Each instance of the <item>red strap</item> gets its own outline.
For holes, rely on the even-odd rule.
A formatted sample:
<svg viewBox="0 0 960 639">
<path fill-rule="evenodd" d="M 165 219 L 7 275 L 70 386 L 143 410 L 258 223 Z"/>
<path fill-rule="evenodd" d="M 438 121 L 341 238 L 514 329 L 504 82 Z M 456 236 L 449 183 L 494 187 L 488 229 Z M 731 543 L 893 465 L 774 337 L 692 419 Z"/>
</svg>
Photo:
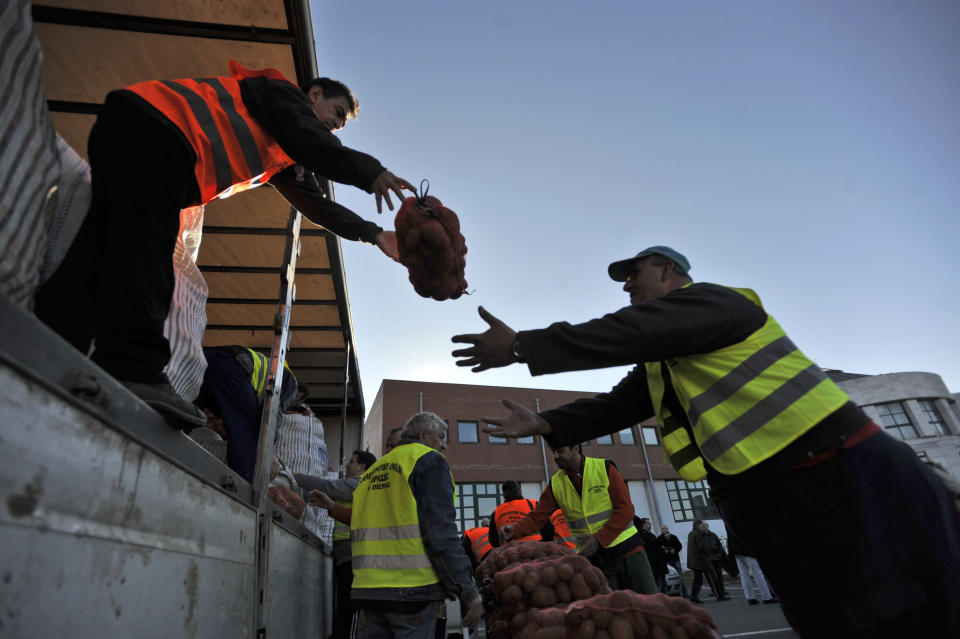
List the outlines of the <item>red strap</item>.
<svg viewBox="0 0 960 639">
<path fill-rule="evenodd" d="M 871 420 L 848 437 L 839 445 L 796 465 L 792 466 L 793 469 L 797 469 L 811 466 L 830 459 L 836 456 L 841 450 L 853 447 L 873 435 L 881 431 L 881 429 L 875 422 Z"/>
</svg>

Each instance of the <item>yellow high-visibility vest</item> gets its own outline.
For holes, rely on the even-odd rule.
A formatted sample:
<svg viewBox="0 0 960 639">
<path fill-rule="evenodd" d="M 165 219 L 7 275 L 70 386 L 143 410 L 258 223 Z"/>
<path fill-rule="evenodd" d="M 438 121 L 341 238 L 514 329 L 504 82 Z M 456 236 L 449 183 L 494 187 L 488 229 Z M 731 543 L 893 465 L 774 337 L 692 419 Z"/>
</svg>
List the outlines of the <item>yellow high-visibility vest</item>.
<svg viewBox="0 0 960 639">
<path fill-rule="evenodd" d="M 334 542 L 339 541 L 345 541 L 350 539 L 350 525 L 341 522 L 335 519 L 334 522 L 334 526 L 332 535 L 332 539 Z M 337 500 L 336 503 L 342 506 L 352 509 L 353 503 L 352 501 Z"/>
<path fill-rule="evenodd" d="M 353 495 L 353 509 L 350 532 L 354 589 L 418 587 L 438 583 L 439 579 L 429 559 L 421 536 L 416 501 L 409 484 L 409 478 L 417 461 L 423 456 L 437 451 L 418 442 L 397 446 L 364 473 Z"/>
<path fill-rule="evenodd" d="M 714 351 L 645 364 L 649 391 L 656 413 L 667 458 L 685 481 L 698 481 L 706 476 L 706 462 L 723 474 L 740 473 L 777 453 L 848 401 L 849 397 L 791 342 L 774 318 L 768 314 L 764 325 L 741 342 Z M 688 432 L 663 404 L 665 383 L 661 366 L 666 368 L 672 385 L 693 431 L 695 441 L 691 441 Z M 761 307 L 762 303 L 756 293 L 749 289 L 731 288 Z"/>
<path fill-rule="evenodd" d="M 582 539 L 597 532 L 606 524 L 613 512 L 613 505 L 609 493 L 609 477 L 604 459 L 585 457 L 581 491 L 579 495 L 566 473 L 559 469 L 551 479 L 551 490 L 566 519 L 567 525 L 577 544 L 577 551 L 582 545 Z M 638 533 L 632 522 L 607 547 L 614 547 Z"/>
</svg>

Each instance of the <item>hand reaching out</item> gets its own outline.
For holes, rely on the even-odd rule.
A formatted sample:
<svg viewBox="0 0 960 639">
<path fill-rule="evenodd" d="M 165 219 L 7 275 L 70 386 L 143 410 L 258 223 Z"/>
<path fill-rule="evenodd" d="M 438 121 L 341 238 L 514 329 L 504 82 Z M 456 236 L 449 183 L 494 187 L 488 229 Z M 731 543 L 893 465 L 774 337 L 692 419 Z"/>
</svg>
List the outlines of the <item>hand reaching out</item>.
<svg viewBox="0 0 960 639">
<path fill-rule="evenodd" d="M 455 363 L 459 366 L 472 366 L 472 372 L 480 372 L 491 368 L 504 366 L 517 362 L 512 350 L 516 334 L 511 328 L 480 306 L 478 311 L 482 319 L 488 323 L 489 329 L 483 333 L 473 334 L 460 334 L 452 337 L 453 342 L 473 344 L 473 347 L 452 351 L 452 356 L 462 358 Z"/>
<path fill-rule="evenodd" d="M 371 190 L 375 196 L 376 200 L 378 213 L 382 213 L 382 202 L 384 198 L 390 211 L 394 209 L 390 196 L 391 191 L 395 193 L 401 203 L 404 198 L 403 190 L 405 189 L 415 193 L 416 189 L 406 180 L 395 175 L 388 170 L 384 170 L 374 181 L 371 186 Z"/>
</svg>

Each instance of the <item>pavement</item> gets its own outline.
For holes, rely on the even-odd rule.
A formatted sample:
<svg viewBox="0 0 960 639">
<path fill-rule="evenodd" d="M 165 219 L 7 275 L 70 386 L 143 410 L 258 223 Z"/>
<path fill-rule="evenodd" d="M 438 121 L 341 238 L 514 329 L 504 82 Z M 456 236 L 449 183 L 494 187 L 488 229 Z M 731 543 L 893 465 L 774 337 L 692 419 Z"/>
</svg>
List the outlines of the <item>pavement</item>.
<svg viewBox="0 0 960 639">
<path fill-rule="evenodd" d="M 717 601 L 711 597 L 709 588 L 704 587 L 699 596 L 703 603 L 698 604 L 713 617 L 718 629 L 724 638 L 767 639 L 797 639 L 801 636 L 793 631 L 784 616 L 780 604 L 767 604 L 749 605 L 744 596 L 743 590 L 738 581 L 724 583 L 731 598 L 729 601 Z"/>
</svg>

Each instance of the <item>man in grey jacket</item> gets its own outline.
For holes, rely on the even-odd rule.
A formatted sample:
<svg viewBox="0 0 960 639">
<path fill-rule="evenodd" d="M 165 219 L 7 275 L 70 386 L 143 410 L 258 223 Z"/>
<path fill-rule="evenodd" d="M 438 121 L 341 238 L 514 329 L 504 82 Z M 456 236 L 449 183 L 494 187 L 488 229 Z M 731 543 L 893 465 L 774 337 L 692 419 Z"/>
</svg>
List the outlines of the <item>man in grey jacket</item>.
<svg viewBox="0 0 960 639">
<path fill-rule="evenodd" d="M 350 593 L 353 577 L 351 554 L 350 529 L 349 525 L 335 520 L 333 535 L 333 554 L 335 565 L 335 581 L 333 639 L 347 639 L 350 635 L 350 628 L 354 610 L 351 601 Z M 346 476 L 342 478 L 323 478 L 301 474 L 294 475 L 306 498 L 312 503 L 323 506 L 318 500 L 318 493 L 324 493 L 335 503 L 348 507 L 352 505 L 354 491 L 362 474 L 375 463 L 377 458 L 368 451 L 355 450 L 345 467 Z M 327 510 L 332 510 L 332 505 Z"/>
</svg>

